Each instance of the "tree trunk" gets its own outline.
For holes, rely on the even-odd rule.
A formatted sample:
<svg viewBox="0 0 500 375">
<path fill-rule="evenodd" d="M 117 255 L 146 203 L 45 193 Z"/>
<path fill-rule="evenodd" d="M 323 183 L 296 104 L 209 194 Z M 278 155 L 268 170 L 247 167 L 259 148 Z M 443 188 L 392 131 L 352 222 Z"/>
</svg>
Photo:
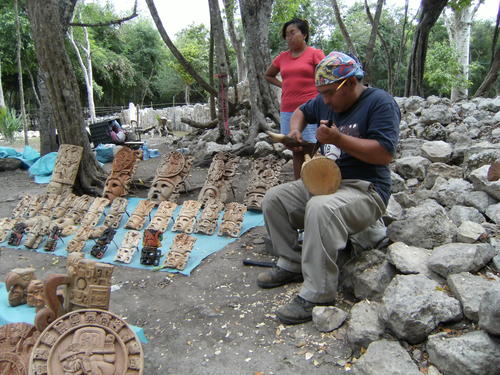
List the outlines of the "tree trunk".
<svg viewBox="0 0 500 375">
<path fill-rule="evenodd" d="M 229 128 L 227 123 L 228 109 L 227 93 L 228 81 L 228 76 L 229 70 L 227 64 L 225 46 L 225 39 L 223 25 L 218 4 L 218 0 L 209 0 L 209 6 L 211 25 L 211 29 L 213 33 L 215 52 L 215 74 L 218 79 L 219 90 L 218 101 L 218 113 L 219 124 L 218 126 L 219 134 L 218 141 L 226 140 L 229 135 Z"/>
<path fill-rule="evenodd" d="M 41 102 L 37 91 L 32 72 L 30 71 L 32 70 L 28 70 L 28 72 L 32 89 L 35 99 L 39 108 L 41 107 Z"/>
<path fill-rule="evenodd" d="M 365 57 L 363 65 L 363 68 L 365 72 L 365 82 L 370 83 L 372 79 L 372 71 L 371 66 L 374 54 L 375 45 L 378 32 L 378 28 L 382 11 L 384 0 L 378 0 L 374 19 L 373 17 L 372 19 L 370 14 L 370 21 L 372 27 L 368 44 L 365 53 Z M 365 8 L 368 15 L 370 12 L 367 0 L 365 0 Z"/>
<path fill-rule="evenodd" d="M 424 96 L 423 85 L 423 78 L 428 42 L 430 31 L 439 17 L 444 8 L 447 4 L 448 0 L 422 0 L 419 11 L 420 19 L 414 35 L 412 51 L 409 61 L 406 83 L 405 84 L 405 96 L 410 96 L 415 95 L 423 97 Z"/>
<path fill-rule="evenodd" d="M 93 82 L 92 63 L 90 45 L 87 29 L 86 27 L 82 27 L 83 30 L 85 42 L 86 47 L 82 47 L 84 53 L 86 62 L 84 62 L 79 49 L 74 38 L 73 33 L 71 28 L 69 29 L 68 36 L 75 51 L 78 61 L 83 73 L 86 89 L 90 120 L 92 124 L 96 121 L 96 117 L 94 100 L 93 91 Z"/>
<path fill-rule="evenodd" d="M 211 87 L 215 87 L 214 80 L 214 39 L 213 30 L 211 26 L 210 31 L 210 36 L 209 59 L 209 82 Z M 216 111 L 215 100 L 215 96 L 211 94 L 210 95 L 210 117 L 212 120 L 216 119 L 217 114 Z"/>
<path fill-rule="evenodd" d="M 64 32 L 59 11 L 58 0 L 49 0 L 42 2 L 35 0 L 27 0 L 27 10 L 31 25 L 37 56 L 47 88 L 48 97 L 50 102 L 60 143 L 78 145 L 83 147 L 83 154 L 75 187 L 77 192 L 96 193 L 94 186 L 102 187 L 105 174 L 97 162 L 91 149 L 85 129 L 78 84 L 64 45 Z"/>
<path fill-rule="evenodd" d="M 247 77 L 247 69 L 244 57 L 242 42 L 240 38 L 238 38 L 235 28 L 234 21 L 234 13 L 236 4 L 235 0 L 224 0 L 224 4 L 229 35 L 231 43 L 236 53 L 237 64 L 238 74 L 238 82 L 244 81 Z"/>
<path fill-rule="evenodd" d="M 352 41 L 345 25 L 341 17 L 341 16 L 338 4 L 336 0 L 332 0 L 332 5 L 336 21 L 345 40 L 345 42 L 347 46 L 350 53 L 356 56 L 357 56 L 356 49 Z"/>
<path fill-rule="evenodd" d="M 23 125 L 24 140 L 24 144 L 28 146 L 27 122 L 24 93 L 23 76 L 23 72 L 21 58 L 21 53 L 22 43 L 21 38 L 19 18 L 18 5 L 18 0 L 14 0 L 14 5 L 16 17 L 16 40 L 17 38 L 16 56 L 18 72 L 18 76 L 19 90 L 20 99 L 21 117 Z"/>
<path fill-rule="evenodd" d="M 407 42 L 406 33 L 406 27 L 408 23 L 408 16 L 409 0 L 405 0 L 405 7 L 403 24 L 400 41 L 398 47 L 398 51 L 396 63 L 396 67 L 394 75 L 392 82 L 399 82 L 399 77 L 401 69 L 404 53 L 406 49 L 406 40 Z"/>
<path fill-rule="evenodd" d="M 251 110 L 250 113 L 250 133 L 248 143 L 253 144 L 257 135 L 260 130 L 268 130 L 265 118 L 266 115 L 271 118 L 277 124 L 279 124 L 279 109 L 276 97 L 270 85 L 264 78 L 264 73 L 271 62 L 271 58 L 268 46 L 268 27 L 271 14 L 273 0 L 240 0 L 240 7 L 245 39 L 245 54 L 247 63 Z"/>
<path fill-rule="evenodd" d="M 40 67 L 38 77 L 38 88 L 40 95 L 40 105 L 39 114 L 40 146 L 40 153 L 42 156 L 48 153 L 57 151 L 58 147 L 56 135 L 56 131 L 55 122 L 51 105 L 49 99 L 47 87 L 43 78 L 42 72 Z"/>
<path fill-rule="evenodd" d="M 3 90 L 2 83 L 1 66 L 1 59 L 0 62 L 0 108 L 4 108 L 5 106 L 5 102 Z"/>
<path fill-rule="evenodd" d="M 169 37 L 165 29 L 164 28 L 155 6 L 153 0 L 145 0 L 147 4 L 150 11 L 151 15 L 162 38 L 167 46 L 174 56 L 183 67 L 196 81 L 201 87 L 209 93 L 215 96 L 217 95 L 217 91 L 206 82 L 196 71 L 189 63 L 175 46 Z"/>
<path fill-rule="evenodd" d="M 472 20 L 481 2 L 481 0 L 474 5 L 472 4 L 456 9 L 452 7 L 452 14 L 451 19 L 445 16 L 445 21 L 450 39 L 450 43 L 455 49 L 457 53 L 458 61 L 461 67 L 463 79 L 468 81 L 469 75 L 470 39 Z M 463 86 L 463 81 L 458 79 L 457 82 L 462 84 L 454 85 L 452 86 L 451 95 L 451 100 L 455 101 L 468 98 L 468 88 Z"/>
<path fill-rule="evenodd" d="M 498 77 L 498 73 L 500 70 L 500 47 L 496 50 L 493 61 L 487 74 L 480 86 L 475 93 L 474 97 L 486 96 L 488 91 L 491 87 L 496 81 Z"/>
</svg>

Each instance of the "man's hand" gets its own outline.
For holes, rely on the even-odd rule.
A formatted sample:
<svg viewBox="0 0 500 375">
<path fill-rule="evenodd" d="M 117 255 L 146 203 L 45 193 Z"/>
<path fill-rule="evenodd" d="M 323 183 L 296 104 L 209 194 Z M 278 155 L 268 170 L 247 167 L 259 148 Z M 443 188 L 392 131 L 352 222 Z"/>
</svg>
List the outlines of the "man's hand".
<svg viewBox="0 0 500 375">
<path fill-rule="evenodd" d="M 288 135 L 286 135 L 294 139 L 299 143 L 303 143 L 302 134 L 299 130 L 293 130 L 293 128 Z M 287 145 L 287 148 L 295 152 L 300 152 L 304 149 L 300 146 L 294 147 L 288 147 Z"/>
<path fill-rule="evenodd" d="M 339 141 L 342 134 L 334 123 L 329 128 L 329 124 L 327 120 L 321 120 L 318 128 L 316 132 L 316 137 L 319 142 L 323 144 L 332 144 L 337 145 Z"/>
</svg>

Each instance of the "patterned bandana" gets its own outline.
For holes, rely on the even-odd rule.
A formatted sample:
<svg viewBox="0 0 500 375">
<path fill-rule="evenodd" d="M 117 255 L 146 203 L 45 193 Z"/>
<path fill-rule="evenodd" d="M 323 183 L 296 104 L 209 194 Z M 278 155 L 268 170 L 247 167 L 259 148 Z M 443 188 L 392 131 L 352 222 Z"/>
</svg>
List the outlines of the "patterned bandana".
<svg viewBox="0 0 500 375">
<path fill-rule="evenodd" d="M 364 75 L 361 64 L 357 59 L 341 52 L 333 51 L 324 58 L 317 66 L 315 72 L 315 86 L 321 86 L 331 84 L 352 76 L 362 79 Z"/>
</svg>

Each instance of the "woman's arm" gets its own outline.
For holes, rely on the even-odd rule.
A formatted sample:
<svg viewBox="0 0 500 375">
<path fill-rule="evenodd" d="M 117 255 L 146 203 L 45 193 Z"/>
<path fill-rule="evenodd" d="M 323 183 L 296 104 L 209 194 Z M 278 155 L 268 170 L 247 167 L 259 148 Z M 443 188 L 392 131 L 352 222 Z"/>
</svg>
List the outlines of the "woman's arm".
<svg viewBox="0 0 500 375">
<path fill-rule="evenodd" d="M 276 86 L 281 88 L 282 86 L 282 82 L 275 77 L 279 73 L 279 69 L 275 67 L 275 66 L 271 64 L 264 74 L 265 79 L 270 83 Z"/>
</svg>

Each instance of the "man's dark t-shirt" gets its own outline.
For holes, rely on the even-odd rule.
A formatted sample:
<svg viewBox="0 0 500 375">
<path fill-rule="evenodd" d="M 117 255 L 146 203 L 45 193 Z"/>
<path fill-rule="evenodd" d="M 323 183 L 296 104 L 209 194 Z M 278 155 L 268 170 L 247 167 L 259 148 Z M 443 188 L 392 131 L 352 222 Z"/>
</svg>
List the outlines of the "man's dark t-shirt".
<svg viewBox="0 0 500 375">
<path fill-rule="evenodd" d="M 366 88 L 358 100 L 348 111 L 341 113 L 336 112 L 324 103 L 321 94 L 299 107 L 305 116 L 306 123 L 317 123 L 321 120 L 332 120 L 342 133 L 359 138 L 370 139 L 375 139 L 394 156 L 399 136 L 399 127 L 401 116 L 399 108 L 392 96 L 383 90 L 374 88 Z M 391 178 L 388 166 L 370 164 L 357 159 L 342 151 L 337 161 L 343 179 L 358 179 L 372 182 L 383 200 L 387 205 L 391 192 Z"/>
</svg>

